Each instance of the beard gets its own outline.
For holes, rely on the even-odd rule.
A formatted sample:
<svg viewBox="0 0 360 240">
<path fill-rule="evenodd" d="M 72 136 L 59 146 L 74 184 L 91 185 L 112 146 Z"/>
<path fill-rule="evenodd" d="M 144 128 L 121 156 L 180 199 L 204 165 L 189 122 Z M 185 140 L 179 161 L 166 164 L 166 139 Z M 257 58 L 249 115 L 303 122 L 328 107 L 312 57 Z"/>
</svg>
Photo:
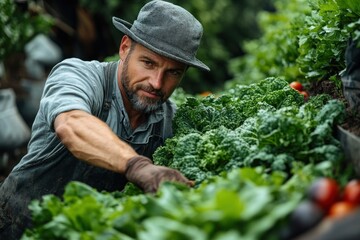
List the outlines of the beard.
<svg viewBox="0 0 360 240">
<path fill-rule="evenodd" d="M 156 90 L 152 87 L 149 85 L 147 85 L 139 83 L 137 85 L 136 84 L 132 90 L 130 86 L 130 81 L 128 73 L 128 64 L 129 60 L 128 59 L 130 55 L 130 53 L 124 61 L 123 70 L 121 76 L 121 83 L 127 97 L 135 110 L 140 111 L 145 113 L 149 113 L 156 110 L 160 108 L 161 106 L 165 101 L 164 97 L 164 93 L 160 90 Z M 142 90 L 147 92 L 151 92 L 155 94 L 161 98 L 158 99 L 154 99 L 143 96 L 143 97 L 139 96 L 136 92 L 139 90 Z"/>
</svg>

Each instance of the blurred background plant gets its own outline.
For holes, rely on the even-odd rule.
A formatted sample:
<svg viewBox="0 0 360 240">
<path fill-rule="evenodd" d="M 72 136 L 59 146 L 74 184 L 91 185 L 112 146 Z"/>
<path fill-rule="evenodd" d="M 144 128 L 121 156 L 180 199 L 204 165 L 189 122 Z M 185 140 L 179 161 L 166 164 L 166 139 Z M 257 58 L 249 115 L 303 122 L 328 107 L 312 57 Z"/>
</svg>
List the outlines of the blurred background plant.
<svg viewBox="0 0 360 240">
<path fill-rule="evenodd" d="M 2 0 L 0 3 L 0 30 L 1 34 L 0 43 L 0 60 L 3 60 L 11 54 L 22 51 L 26 43 L 31 40 L 32 37 L 41 32 L 49 32 L 50 28 L 53 24 L 53 20 L 50 15 L 46 14 L 35 2 L 7 0 Z"/>
<path fill-rule="evenodd" d="M 259 81 L 267 77 L 283 77 L 288 81 L 299 80 L 304 83 L 324 79 L 331 79 L 340 88 L 338 73 L 345 68 L 344 53 L 348 38 L 359 38 L 360 20 L 359 22 L 360 11 L 356 0 L 317 0 L 313 1 L 305 0 L 225 0 L 221 1 L 209 0 L 187 1 L 169 0 L 182 6 L 191 12 L 202 22 L 204 29 L 203 43 L 198 52 L 198 58 L 204 61 L 213 71 L 205 72 L 190 68 L 181 86 L 187 93 L 215 92 L 225 88 L 230 88 L 239 83 L 246 84 Z M 6 60 L 16 53 L 20 52 L 24 45 L 39 32 L 44 32 L 62 49 L 63 58 L 77 57 L 87 60 L 117 60 L 118 45 L 122 36 L 113 26 L 111 20 L 112 16 L 123 18 L 131 23 L 136 19 L 139 9 L 149 0 L 139 0 L 130 2 L 114 0 L 65 0 L 61 1 L 51 0 L 34 1 L 18 0 L 3 0 L 0 4 L 1 10 L 0 23 L 2 34 L 0 41 L 0 60 Z"/>
<path fill-rule="evenodd" d="M 1 0 L 0 5 L 0 62 L 3 62 L 4 66 L 2 77 L 0 83 L 0 88 L 14 87 L 16 84 L 13 82 L 18 82 L 22 76 L 22 64 L 24 60 L 24 46 L 35 36 L 40 33 L 48 33 L 53 25 L 54 23 L 52 17 L 44 12 L 42 8 L 33 1 L 17 0 Z"/>
<path fill-rule="evenodd" d="M 294 0 L 290 1 L 284 0 L 274 0 L 275 12 L 259 11 L 259 26 L 261 30 L 261 37 L 247 41 L 242 45 L 245 51 L 244 55 L 229 60 L 229 68 L 234 78 L 227 82 L 226 88 L 230 88 L 239 83 L 255 82 L 270 76 L 282 77 L 288 81 L 299 81 L 305 84 L 312 84 L 318 87 L 317 83 L 321 81 L 331 81 L 340 92 L 341 88 L 340 72 L 345 69 L 345 52 L 349 38 L 357 40 L 360 36 L 360 8 L 357 0 Z"/>
</svg>

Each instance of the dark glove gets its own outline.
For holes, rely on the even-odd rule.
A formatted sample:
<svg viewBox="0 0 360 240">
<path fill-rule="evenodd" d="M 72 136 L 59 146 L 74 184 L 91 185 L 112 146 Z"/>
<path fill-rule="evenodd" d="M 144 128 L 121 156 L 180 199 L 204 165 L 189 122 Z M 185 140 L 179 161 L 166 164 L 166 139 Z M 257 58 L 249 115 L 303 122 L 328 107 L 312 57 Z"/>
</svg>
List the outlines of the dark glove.
<svg viewBox="0 0 360 240">
<path fill-rule="evenodd" d="M 155 193 L 161 183 L 165 181 L 169 181 L 183 183 L 189 186 L 193 186 L 194 182 L 189 180 L 185 177 L 178 171 L 167 167 L 154 165 L 152 161 L 148 158 L 143 156 L 137 156 L 130 159 L 127 163 L 126 167 L 125 176 L 129 182 L 133 183 L 147 193 Z"/>
</svg>

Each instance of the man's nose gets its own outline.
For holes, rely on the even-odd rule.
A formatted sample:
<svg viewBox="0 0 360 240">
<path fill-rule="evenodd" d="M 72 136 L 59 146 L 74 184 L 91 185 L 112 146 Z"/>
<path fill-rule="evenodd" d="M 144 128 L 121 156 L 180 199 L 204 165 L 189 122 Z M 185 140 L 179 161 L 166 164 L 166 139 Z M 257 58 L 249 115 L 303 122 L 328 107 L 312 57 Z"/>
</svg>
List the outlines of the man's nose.
<svg viewBox="0 0 360 240">
<path fill-rule="evenodd" d="M 150 85 L 155 89 L 161 89 L 164 76 L 164 75 L 163 71 L 157 70 L 159 71 L 155 71 L 153 75 L 151 77 L 149 81 Z"/>
</svg>

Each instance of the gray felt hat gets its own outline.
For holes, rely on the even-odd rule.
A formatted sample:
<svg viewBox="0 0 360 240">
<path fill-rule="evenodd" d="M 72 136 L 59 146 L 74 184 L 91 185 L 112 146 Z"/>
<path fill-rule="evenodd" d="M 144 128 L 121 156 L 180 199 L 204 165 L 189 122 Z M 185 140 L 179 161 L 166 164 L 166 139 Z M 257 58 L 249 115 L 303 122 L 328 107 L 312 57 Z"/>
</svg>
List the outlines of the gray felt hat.
<svg viewBox="0 0 360 240">
<path fill-rule="evenodd" d="M 183 8 L 168 2 L 159 0 L 155 0 L 149 2 L 143 6 L 133 24 L 119 18 L 113 16 L 113 23 L 116 28 L 140 44 L 153 51 L 161 55 L 186 64 L 195 67 L 205 70 L 210 71 L 209 67 L 196 58 L 196 53 L 199 47 L 203 31 L 202 25 L 193 15 Z"/>
</svg>

